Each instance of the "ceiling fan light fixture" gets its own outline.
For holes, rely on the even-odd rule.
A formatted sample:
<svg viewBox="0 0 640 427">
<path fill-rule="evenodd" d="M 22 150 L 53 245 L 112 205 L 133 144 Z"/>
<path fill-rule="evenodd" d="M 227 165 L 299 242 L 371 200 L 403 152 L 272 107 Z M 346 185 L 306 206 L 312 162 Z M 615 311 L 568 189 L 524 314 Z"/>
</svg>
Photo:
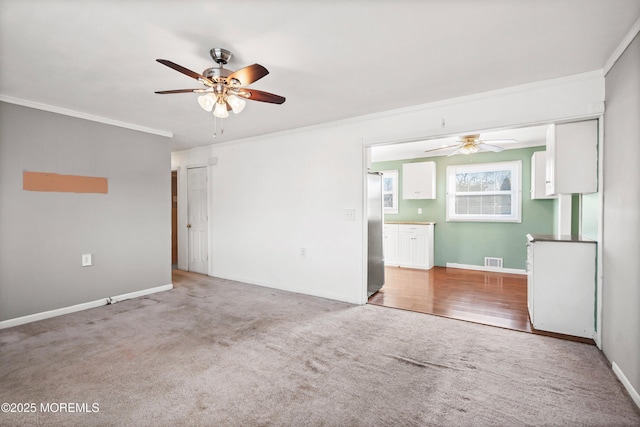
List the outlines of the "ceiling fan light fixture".
<svg viewBox="0 0 640 427">
<path fill-rule="evenodd" d="M 216 103 L 216 97 L 211 94 L 206 94 L 198 97 L 198 102 L 199 104 L 205 111 L 210 112 L 212 111 L 214 106 Z"/>
<path fill-rule="evenodd" d="M 468 144 L 463 145 L 459 150 L 460 153 L 465 154 L 471 154 L 476 153 L 479 151 L 479 147 L 477 145 L 470 143 L 466 143 Z"/>
<path fill-rule="evenodd" d="M 234 113 L 235 114 L 239 114 L 244 109 L 246 105 L 246 101 L 232 94 L 228 96 L 227 97 L 226 101 L 231 107 Z"/>
<path fill-rule="evenodd" d="M 223 100 L 222 102 L 216 102 L 215 104 L 215 108 L 213 112 L 213 115 L 218 118 L 223 119 L 223 118 L 227 118 L 229 115 L 226 104 Z"/>
</svg>

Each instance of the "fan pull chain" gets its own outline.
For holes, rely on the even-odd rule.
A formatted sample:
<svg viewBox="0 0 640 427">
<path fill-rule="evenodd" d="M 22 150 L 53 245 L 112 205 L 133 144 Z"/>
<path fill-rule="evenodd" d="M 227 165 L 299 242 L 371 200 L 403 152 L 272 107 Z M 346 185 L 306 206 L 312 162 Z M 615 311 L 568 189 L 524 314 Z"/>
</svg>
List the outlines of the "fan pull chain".
<svg viewBox="0 0 640 427">
<path fill-rule="evenodd" d="M 214 115 L 214 132 L 213 137 L 216 138 L 217 136 L 217 129 L 218 117 L 217 119 Z M 222 135 L 224 134 L 224 130 L 223 123 L 222 119 L 220 119 L 220 135 Z"/>
</svg>

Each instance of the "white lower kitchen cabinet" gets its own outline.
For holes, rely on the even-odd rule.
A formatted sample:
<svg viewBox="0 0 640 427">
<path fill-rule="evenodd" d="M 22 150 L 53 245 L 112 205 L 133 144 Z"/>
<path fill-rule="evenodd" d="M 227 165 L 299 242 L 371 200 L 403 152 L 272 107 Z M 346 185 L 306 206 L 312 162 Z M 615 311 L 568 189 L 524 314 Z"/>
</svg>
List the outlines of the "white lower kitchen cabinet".
<svg viewBox="0 0 640 427">
<path fill-rule="evenodd" d="M 402 267 L 415 268 L 427 270 L 433 267 L 433 235 L 434 223 L 425 223 L 423 224 L 388 224 L 397 226 L 397 236 L 387 238 L 390 248 L 387 253 L 393 254 L 398 258 L 388 259 L 385 254 L 385 265 L 396 265 Z"/>
<path fill-rule="evenodd" d="M 534 329 L 593 339 L 595 327 L 596 242 L 569 236 L 527 235 L 529 242 L 527 246 L 528 306 L 531 323 Z"/>
<path fill-rule="evenodd" d="M 383 228 L 383 244 L 384 264 L 391 266 L 399 266 L 398 254 L 399 244 L 398 240 L 399 236 L 398 231 L 398 224 L 385 224 Z"/>
</svg>

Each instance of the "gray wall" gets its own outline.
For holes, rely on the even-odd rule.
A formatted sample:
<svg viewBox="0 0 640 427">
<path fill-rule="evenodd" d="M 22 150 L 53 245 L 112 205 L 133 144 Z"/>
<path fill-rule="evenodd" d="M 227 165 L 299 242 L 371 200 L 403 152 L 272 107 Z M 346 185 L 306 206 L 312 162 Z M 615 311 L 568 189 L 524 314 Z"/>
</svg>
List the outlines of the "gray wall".
<svg viewBox="0 0 640 427">
<path fill-rule="evenodd" d="M 168 139 L 162 137 L 94 122 L 0 102 L 0 321 L 163 285 L 171 284 L 170 233 L 170 152 Z M 84 194 L 23 191 L 22 186 L 22 171 L 47 172 L 108 178 L 108 194 Z M 82 253 L 93 253 L 93 267 L 81 267 Z"/>
<path fill-rule="evenodd" d="M 610 361 L 616 363 L 636 390 L 640 392 L 640 262 L 640 244 L 639 239 L 640 233 L 640 38 L 637 34 L 636 38 L 605 77 L 606 102 L 603 163 L 604 183 L 603 264 L 603 291 L 602 326 L 603 350 Z"/>
</svg>

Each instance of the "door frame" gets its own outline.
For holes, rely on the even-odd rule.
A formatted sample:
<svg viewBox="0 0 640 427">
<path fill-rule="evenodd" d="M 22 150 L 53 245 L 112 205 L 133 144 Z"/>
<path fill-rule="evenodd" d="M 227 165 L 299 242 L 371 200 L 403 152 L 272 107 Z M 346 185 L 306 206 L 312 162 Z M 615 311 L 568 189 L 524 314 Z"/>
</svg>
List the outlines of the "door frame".
<svg viewBox="0 0 640 427">
<path fill-rule="evenodd" d="M 180 167 L 171 168 L 171 178 L 172 180 L 174 171 L 176 175 L 176 224 L 176 234 L 175 238 L 176 242 L 176 264 L 178 269 L 180 269 L 180 234 L 179 230 L 180 218 L 180 193 L 181 195 L 180 186 L 181 180 L 180 171 Z M 172 233 L 171 248 L 171 252 L 173 252 L 173 191 L 171 195 L 172 224 L 171 233 Z M 173 267 L 173 255 L 172 257 L 171 263 Z M 171 183 L 172 188 L 174 183 Z"/>
</svg>

